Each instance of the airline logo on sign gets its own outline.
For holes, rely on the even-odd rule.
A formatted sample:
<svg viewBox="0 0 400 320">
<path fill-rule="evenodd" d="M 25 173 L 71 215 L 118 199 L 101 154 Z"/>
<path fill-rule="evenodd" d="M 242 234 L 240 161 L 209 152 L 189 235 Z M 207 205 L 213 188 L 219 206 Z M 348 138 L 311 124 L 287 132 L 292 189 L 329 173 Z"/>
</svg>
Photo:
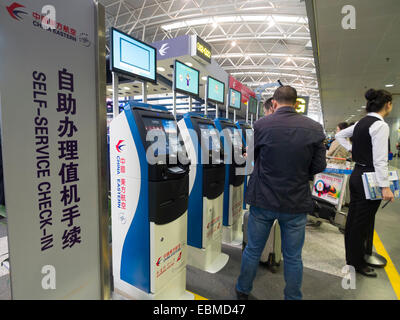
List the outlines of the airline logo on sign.
<svg viewBox="0 0 400 320">
<path fill-rule="evenodd" d="M 167 50 L 169 49 L 168 43 L 164 43 L 159 50 L 159 54 L 162 56 L 165 56 L 167 54 Z"/>
<path fill-rule="evenodd" d="M 156 278 L 158 278 L 171 268 L 177 263 L 181 261 L 182 261 L 182 244 L 179 244 L 167 252 L 165 253 L 157 259 L 156 264 L 157 268 L 159 268 L 156 272 Z M 172 258 L 177 255 L 178 255 L 176 259 L 172 259 Z"/>
<path fill-rule="evenodd" d="M 116 146 L 117 152 L 120 153 L 122 152 L 124 147 L 125 147 L 125 144 L 123 144 L 124 140 L 119 140 L 119 141 Z"/>
<path fill-rule="evenodd" d="M 28 9 L 23 5 L 17 2 L 13 2 L 13 3 L 6 7 L 7 11 L 11 18 L 15 20 L 20 21 L 24 20 L 24 15 L 29 16 L 31 13 L 32 20 L 32 25 L 35 27 L 40 28 L 44 31 L 52 31 L 52 33 L 57 35 L 61 37 L 72 41 L 77 42 L 86 47 L 90 47 L 92 42 L 89 38 L 89 36 L 87 32 L 78 33 L 77 30 L 69 25 L 56 21 L 55 16 L 55 8 L 52 6 L 46 6 L 37 11 L 30 9 Z M 49 7 L 52 7 L 52 12 L 49 11 Z M 45 12 L 47 13 L 45 15 L 41 14 Z M 32 13 L 27 12 L 29 11 Z"/>
<path fill-rule="evenodd" d="M 25 6 L 15 2 L 9 6 L 5 7 L 12 18 L 19 21 L 22 20 L 22 16 L 19 15 L 22 14 L 26 14 L 28 13 L 21 10 L 19 9 L 21 8 L 25 8 Z"/>
</svg>

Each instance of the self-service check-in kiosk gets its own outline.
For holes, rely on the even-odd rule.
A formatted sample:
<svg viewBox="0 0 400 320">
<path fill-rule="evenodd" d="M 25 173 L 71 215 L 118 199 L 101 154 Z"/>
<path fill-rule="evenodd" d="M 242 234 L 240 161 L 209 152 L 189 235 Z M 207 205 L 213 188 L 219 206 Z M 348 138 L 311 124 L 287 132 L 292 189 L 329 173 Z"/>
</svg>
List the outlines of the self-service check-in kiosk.
<svg viewBox="0 0 400 320">
<path fill-rule="evenodd" d="M 223 219 L 223 242 L 238 245 L 242 244 L 243 236 L 242 224 L 243 222 L 243 201 L 245 169 L 246 164 L 243 155 L 244 151 L 241 134 L 236 126 L 230 119 L 218 118 L 214 120 L 221 136 L 221 141 L 225 150 L 225 162 L 226 166 L 225 171 L 224 194 Z M 235 150 L 239 151 L 234 157 Z M 235 136 L 235 130 L 238 135 Z"/>
<path fill-rule="evenodd" d="M 167 109 L 143 104 L 127 107 L 110 123 L 110 146 L 112 217 L 112 249 L 114 286 L 115 292 L 129 298 L 138 299 L 190 299 L 194 296 L 186 292 L 187 236 L 187 214 L 189 183 L 189 164 L 179 164 L 178 153 L 185 153 L 184 147 L 177 138 L 178 130 L 174 117 Z M 158 138 L 153 141 L 148 138 L 149 131 L 158 134 L 163 133 L 165 138 L 164 148 L 150 148 Z M 150 161 L 146 153 L 152 154 L 156 157 Z"/>
<path fill-rule="evenodd" d="M 223 149 L 221 145 L 219 133 L 213 121 L 203 116 L 193 113 L 187 113 L 178 123 L 179 128 L 187 151 L 191 162 L 190 169 L 189 190 L 190 188 L 188 215 L 188 264 L 208 272 L 213 273 L 217 272 L 225 266 L 229 258 L 229 256 L 221 252 L 222 231 L 223 217 L 223 196 L 224 188 L 225 166 L 223 162 Z"/>
<path fill-rule="evenodd" d="M 237 128 L 241 131 L 242 137 L 242 142 L 243 142 L 246 149 L 246 152 L 248 152 L 247 148 L 253 146 L 254 133 L 253 129 L 250 124 L 244 121 L 237 121 L 236 124 Z M 248 179 L 249 181 L 248 176 L 252 173 L 254 164 L 254 160 L 253 162 L 247 164 L 251 166 L 252 167 L 246 167 L 246 173 L 244 179 L 244 187 L 243 200 L 247 189 Z M 249 209 L 247 204 L 243 201 L 243 210 L 247 210 Z"/>
</svg>

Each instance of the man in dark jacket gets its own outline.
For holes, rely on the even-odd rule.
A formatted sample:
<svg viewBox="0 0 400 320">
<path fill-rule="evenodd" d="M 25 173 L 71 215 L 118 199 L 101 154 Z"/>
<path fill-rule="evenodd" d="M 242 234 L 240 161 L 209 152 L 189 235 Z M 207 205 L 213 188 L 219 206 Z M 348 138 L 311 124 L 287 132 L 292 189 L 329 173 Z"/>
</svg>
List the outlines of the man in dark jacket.
<svg viewBox="0 0 400 320">
<path fill-rule="evenodd" d="M 241 272 L 236 285 L 236 292 L 239 299 L 247 299 L 252 287 L 263 249 L 267 240 L 274 220 L 278 219 L 281 228 L 282 244 L 282 250 L 284 261 L 284 274 L 286 285 L 284 292 L 285 299 L 302 299 L 301 289 L 303 273 L 303 267 L 301 255 L 305 234 L 305 229 L 308 213 L 312 212 L 313 206 L 309 181 L 313 175 L 323 171 L 326 166 L 326 149 L 323 143 L 325 136 L 321 125 L 307 117 L 299 114 L 294 109 L 297 97 L 297 93 L 295 89 L 289 86 L 282 86 L 276 90 L 273 97 L 274 113 L 257 121 L 254 125 L 254 155 L 255 167 L 249 181 L 245 197 L 246 203 L 250 204 L 250 213 L 248 223 L 248 242 L 242 257 Z"/>
</svg>

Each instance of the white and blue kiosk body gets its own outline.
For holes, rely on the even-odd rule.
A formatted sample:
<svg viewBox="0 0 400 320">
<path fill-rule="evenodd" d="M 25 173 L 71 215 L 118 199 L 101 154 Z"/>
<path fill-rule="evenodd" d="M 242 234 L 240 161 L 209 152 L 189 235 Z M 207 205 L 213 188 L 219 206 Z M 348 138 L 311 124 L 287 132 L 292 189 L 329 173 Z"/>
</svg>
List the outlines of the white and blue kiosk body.
<svg viewBox="0 0 400 320">
<path fill-rule="evenodd" d="M 221 252 L 223 209 L 223 196 L 224 188 L 225 166 L 223 160 L 223 149 L 221 145 L 219 133 L 212 120 L 204 116 L 189 111 L 178 123 L 179 129 L 191 162 L 190 166 L 189 181 L 188 233 L 188 264 L 200 269 L 211 273 L 215 273 L 222 269 L 228 261 L 229 256 Z"/>
<path fill-rule="evenodd" d="M 242 228 L 243 220 L 243 202 L 245 170 L 246 163 L 245 158 L 243 158 L 244 149 L 240 132 L 234 122 L 225 118 L 216 118 L 214 121 L 218 130 L 219 130 L 222 144 L 225 149 L 225 170 L 224 193 L 223 216 L 223 242 L 235 245 L 241 245 L 243 240 L 243 232 Z M 239 154 L 234 157 L 235 150 L 239 150 Z M 235 136 L 235 129 L 239 134 L 239 138 Z M 237 174 L 239 170 L 242 174 Z"/>
<path fill-rule="evenodd" d="M 186 290 L 187 238 L 187 215 L 189 184 L 189 164 L 180 164 L 177 155 L 181 152 L 186 154 L 184 147 L 177 138 L 179 133 L 175 119 L 166 108 L 137 103 L 133 106 L 128 106 L 110 123 L 110 150 L 112 225 L 112 248 L 114 289 L 116 293 L 131 299 L 194 299 Z M 157 149 L 154 154 L 162 159 L 153 164 L 149 163 L 146 154 L 152 143 L 145 138 L 151 130 L 160 130 L 166 134 L 166 148 Z"/>
</svg>

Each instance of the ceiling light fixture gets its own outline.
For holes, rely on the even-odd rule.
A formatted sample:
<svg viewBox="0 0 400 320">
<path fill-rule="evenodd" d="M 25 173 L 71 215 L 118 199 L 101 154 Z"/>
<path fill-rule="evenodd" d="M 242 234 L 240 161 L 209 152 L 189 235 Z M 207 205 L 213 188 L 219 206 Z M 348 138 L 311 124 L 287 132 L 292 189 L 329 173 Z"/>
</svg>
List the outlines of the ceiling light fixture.
<svg viewBox="0 0 400 320">
<path fill-rule="evenodd" d="M 394 84 L 386 84 L 385 87 L 389 88 L 390 87 L 394 87 Z"/>
<path fill-rule="evenodd" d="M 237 41 L 232 41 L 231 44 L 232 47 L 235 47 L 237 43 L 235 42 Z"/>
<path fill-rule="evenodd" d="M 167 70 L 163 67 L 157 67 L 157 70 L 161 72 L 165 72 Z"/>
<path fill-rule="evenodd" d="M 193 65 L 192 63 L 188 62 L 185 63 L 185 64 L 190 67 L 194 66 Z"/>
</svg>

